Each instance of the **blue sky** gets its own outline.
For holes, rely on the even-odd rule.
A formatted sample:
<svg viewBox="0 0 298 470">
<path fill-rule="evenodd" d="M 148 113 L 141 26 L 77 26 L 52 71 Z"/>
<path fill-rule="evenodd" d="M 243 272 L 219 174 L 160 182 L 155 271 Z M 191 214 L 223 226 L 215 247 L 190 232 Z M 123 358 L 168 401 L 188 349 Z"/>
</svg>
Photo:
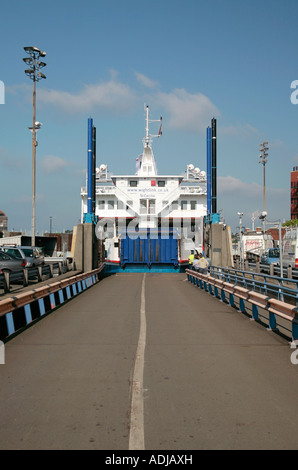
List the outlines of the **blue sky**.
<svg viewBox="0 0 298 470">
<path fill-rule="evenodd" d="M 226 222 L 235 230 L 239 220 L 236 212 L 244 212 L 243 224 L 250 228 L 252 215 L 263 210 L 263 174 L 259 159 L 259 147 L 262 141 L 269 141 L 269 155 L 266 167 L 266 208 L 269 220 L 290 219 L 290 172 L 298 163 L 297 134 L 298 106 L 291 103 L 291 82 L 298 79 L 298 4 L 297 0 L 224 0 L 205 1 L 197 0 L 42 0 L 36 1 L 12 0 L 1 4 L 1 56 L 0 79 L 5 85 L 5 104 L 0 104 L 0 207 L 9 217 L 9 229 L 31 230 L 31 207 L 32 139 L 28 128 L 32 123 L 32 82 L 24 73 L 24 46 L 35 46 L 47 52 L 45 73 L 48 78 L 37 83 L 37 120 L 44 124 L 38 133 L 36 226 L 39 233 L 49 229 L 49 220 L 53 217 L 53 231 L 71 229 L 80 219 L 80 187 L 85 184 L 85 172 L 87 161 L 87 120 L 92 117 L 97 130 L 97 164 L 106 163 L 112 174 L 135 173 L 135 159 L 142 151 L 142 139 L 144 135 L 144 104 L 149 105 L 152 119 L 163 117 L 163 137 L 153 142 L 153 149 L 160 174 L 182 174 L 190 162 L 206 171 L 206 129 L 213 117 L 217 118 L 218 209 L 223 211 Z"/>
</svg>

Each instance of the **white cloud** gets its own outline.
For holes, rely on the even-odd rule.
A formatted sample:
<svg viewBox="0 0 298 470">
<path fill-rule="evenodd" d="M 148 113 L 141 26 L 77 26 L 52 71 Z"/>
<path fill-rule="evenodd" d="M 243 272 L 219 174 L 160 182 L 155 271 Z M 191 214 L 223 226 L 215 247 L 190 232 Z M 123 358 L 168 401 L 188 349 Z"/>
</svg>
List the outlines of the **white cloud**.
<svg viewBox="0 0 298 470">
<path fill-rule="evenodd" d="M 135 75 L 138 81 L 143 85 L 148 88 L 155 88 L 158 84 L 158 82 L 151 79 L 143 74 L 136 72 L 135 71 Z"/>
<path fill-rule="evenodd" d="M 175 89 L 170 93 L 158 92 L 155 99 L 163 106 L 169 115 L 167 125 L 174 128 L 188 131 L 197 132 L 206 131 L 206 123 L 208 123 L 212 117 L 216 117 L 220 115 L 220 113 L 216 106 L 212 103 L 208 97 L 200 93 L 192 94 L 183 89 Z"/>
<path fill-rule="evenodd" d="M 51 155 L 48 155 L 41 160 L 40 165 L 41 168 L 44 173 L 57 173 L 62 171 L 68 164 L 66 161 L 59 157 Z"/>
<path fill-rule="evenodd" d="M 82 90 L 77 93 L 71 93 L 66 91 L 50 90 L 41 89 L 39 92 L 39 102 L 55 105 L 67 112 L 74 113 L 83 111 L 86 112 L 98 108 L 104 110 L 122 111 L 130 109 L 136 98 L 135 94 L 130 87 L 118 81 L 113 73 L 110 81 L 93 84 L 85 85 Z"/>
<path fill-rule="evenodd" d="M 244 182 L 239 179 L 229 175 L 230 176 L 219 176 L 217 180 L 218 180 L 218 191 L 221 193 L 229 193 L 234 192 L 234 193 L 242 196 L 244 195 L 247 197 L 258 197 L 263 192 L 262 186 L 256 183 L 250 183 Z"/>
<path fill-rule="evenodd" d="M 250 183 L 242 181 L 239 179 L 234 177 L 230 176 L 220 176 L 217 178 L 218 182 L 218 193 L 225 194 L 234 193 L 236 199 L 243 196 L 247 199 L 254 199 L 259 198 L 262 202 L 263 192 L 263 186 L 257 183 L 253 182 Z M 277 199 L 281 198 L 288 197 L 288 190 L 284 188 L 276 188 L 268 186 L 266 188 L 266 197 L 268 194 L 268 199 Z"/>
</svg>

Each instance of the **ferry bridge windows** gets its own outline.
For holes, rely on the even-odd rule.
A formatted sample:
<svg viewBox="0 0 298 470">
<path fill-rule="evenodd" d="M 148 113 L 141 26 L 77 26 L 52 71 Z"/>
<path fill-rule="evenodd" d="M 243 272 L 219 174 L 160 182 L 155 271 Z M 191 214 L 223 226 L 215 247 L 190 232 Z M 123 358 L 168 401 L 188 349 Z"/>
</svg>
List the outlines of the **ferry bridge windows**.
<svg viewBox="0 0 298 470">
<path fill-rule="evenodd" d="M 196 210 L 197 208 L 197 201 L 195 200 L 188 201 L 184 200 L 181 200 L 181 210 L 188 210 L 190 207 L 190 210 Z"/>
<path fill-rule="evenodd" d="M 155 199 L 141 199 L 140 202 L 140 214 L 154 214 L 155 212 Z"/>
<path fill-rule="evenodd" d="M 130 180 L 129 182 L 129 186 L 132 187 L 137 187 L 138 185 L 138 181 L 136 180 Z"/>
<path fill-rule="evenodd" d="M 147 214 L 147 200 L 140 200 L 140 214 Z"/>
<path fill-rule="evenodd" d="M 165 181 L 164 180 L 160 180 L 159 182 L 158 180 L 158 187 L 165 187 Z"/>
<path fill-rule="evenodd" d="M 103 200 L 99 200 L 98 203 L 98 209 L 100 210 L 104 210 L 105 208 L 105 201 Z"/>
<path fill-rule="evenodd" d="M 148 208 L 149 210 L 149 214 L 154 214 L 155 212 L 155 200 L 149 200 L 149 204 Z"/>
<path fill-rule="evenodd" d="M 110 200 L 108 202 L 108 209 L 110 210 L 114 210 L 114 206 L 115 202 L 116 201 Z"/>
</svg>

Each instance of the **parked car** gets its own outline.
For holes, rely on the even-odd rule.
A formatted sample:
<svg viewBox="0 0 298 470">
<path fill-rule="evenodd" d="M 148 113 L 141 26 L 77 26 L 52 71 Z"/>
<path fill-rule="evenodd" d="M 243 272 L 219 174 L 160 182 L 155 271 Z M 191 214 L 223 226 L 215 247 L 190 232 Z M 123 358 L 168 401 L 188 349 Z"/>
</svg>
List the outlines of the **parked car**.
<svg viewBox="0 0 298 470">
<path fill-rule="evenodd" d="M 19 246 L 0 246 L 0 250 L 19 259 L 26 259 L 27 263 L 25 268 L 40 266 L 44 264 L 44 257 L 40 248 L 35 247 Z"/>
<path fill-rule="evenodd" d="M 269 248 L 264 251 L 261 257 L 260 264 L 270 265 L 272 263 L 277 265 L 279 263 L 280 259 L 280 252 L 279 248 Z"/>
<path fill-rule="evenodd" d="M 20 271 L 25 268 L 27 264 L 27 260 L 22 258 L 20 259 L 12 256 L 7 253 L 0 251 L 0 274 L 1 274 L 5 272 L 13 272 Z"/>
</svg>

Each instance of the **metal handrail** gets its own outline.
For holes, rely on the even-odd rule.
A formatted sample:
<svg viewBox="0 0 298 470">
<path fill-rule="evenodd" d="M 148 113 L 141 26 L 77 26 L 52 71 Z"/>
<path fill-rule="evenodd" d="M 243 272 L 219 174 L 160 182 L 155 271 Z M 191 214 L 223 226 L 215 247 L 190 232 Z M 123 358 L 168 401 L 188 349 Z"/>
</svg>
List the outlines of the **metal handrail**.
<svg viewBox="0 0 298 470">
<path fill-rule="evenodd" d="M 243 271 L 231 268 L 224 268 L 210 265 L 209 272 L 211 276 L 229 283 L 255 291 L 265 295 L 271 295 L 282 301 L 286 298 L 298 306 L 298 280 L 278 277 L 263 273 L 257 273 L 250 271 Z"/>
<path fill-rule="evenodd" d="M 52 276 L 54 272 L 61 274 L 70 270 L 69 267 L 65 266 L 62 261 L 43 265 L 39 267 L 26 268 L 19 271 L 4 273 L 0 273 L 0 287 L 6 292 L 10 292 L 10 284 L 21 283 L 24 285 L 29 281 L 37 279 L 37 280 L 41 280 L 41 276 L 46 275 Z"/>
</svg>

